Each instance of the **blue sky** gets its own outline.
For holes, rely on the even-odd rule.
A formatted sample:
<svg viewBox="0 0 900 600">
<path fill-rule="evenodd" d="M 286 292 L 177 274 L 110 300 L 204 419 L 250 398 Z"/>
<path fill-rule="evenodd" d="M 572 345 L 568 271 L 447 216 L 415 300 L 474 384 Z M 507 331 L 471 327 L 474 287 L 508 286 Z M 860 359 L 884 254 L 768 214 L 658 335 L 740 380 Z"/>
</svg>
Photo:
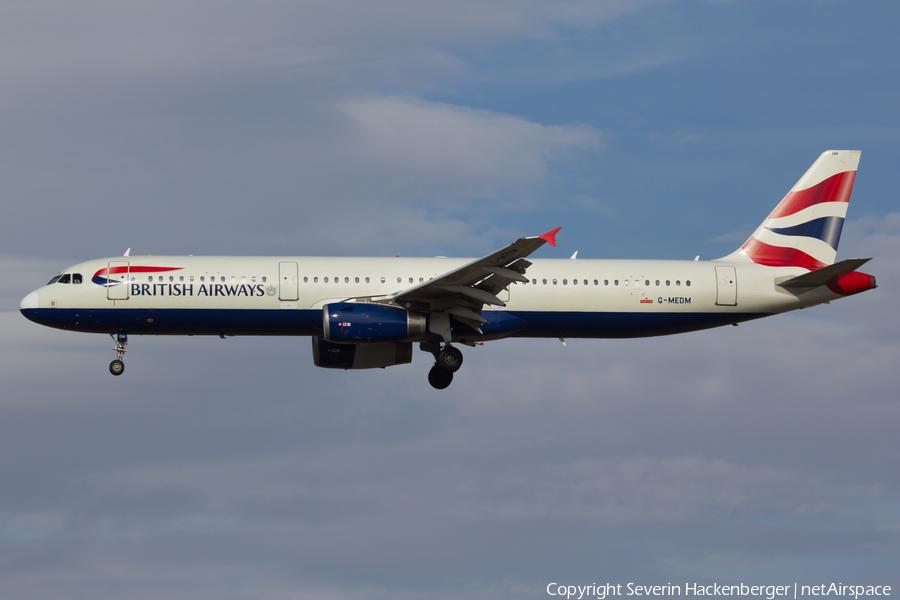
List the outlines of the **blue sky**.
<svg viewBox="0 0 900 600">
<path fill-rule="evenodd" d="M 899 7 L 888 2 L 346 2 L 323 3 L 7 3 L 0 6 L 0 175 L 4 187 L 0 227 L 0 596 L 25 598 L 543 598 L 548 582 L 875 583 L 900 585 L 900 466 L 896 441 L 899 333 L 895 314 L 900 226 L 896 189 Z M 739 246 L 823 150 L 861 149 L 862 157 L 838 257 L 870 256 L 880 289 L 838 303 L 733 328 L 651 340 L 510 340 L 466 351 L 466 365 L 446 393 L 435 393 L 425 381 L 430 358 L 378 372 L 330 372 L 313 367 L 309 339 L 136 338 L 129 345 L 127 374 L 115 380 L 106 371 L 113 345 L 104 337 L 42 329 L 20 316 L 17 301 L 68 264 L 122 254 L 343 255 L 482 255 L 517 238 L 562 226 L 558 247 L 541 249 L 542 257 L 709 259 Z"/>
</svg>

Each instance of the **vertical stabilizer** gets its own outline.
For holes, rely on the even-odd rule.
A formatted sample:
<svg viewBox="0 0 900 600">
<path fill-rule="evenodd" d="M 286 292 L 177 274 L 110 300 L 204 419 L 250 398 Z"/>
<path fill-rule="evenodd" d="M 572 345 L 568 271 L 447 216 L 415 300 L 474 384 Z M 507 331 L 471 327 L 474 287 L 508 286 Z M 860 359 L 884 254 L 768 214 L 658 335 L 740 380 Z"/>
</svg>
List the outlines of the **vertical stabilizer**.
<svg viewBox="0 0 900 600">
<path fill-rule="evenodd" d="M 834 263 L 837 249 L 860 157 L 860 151 L 825 151 L 815 162 L 741 248 L 720 260 L 738 262 L 750 261 L 767 266 L 797 266 L 815 270 Z"/>
</svg>

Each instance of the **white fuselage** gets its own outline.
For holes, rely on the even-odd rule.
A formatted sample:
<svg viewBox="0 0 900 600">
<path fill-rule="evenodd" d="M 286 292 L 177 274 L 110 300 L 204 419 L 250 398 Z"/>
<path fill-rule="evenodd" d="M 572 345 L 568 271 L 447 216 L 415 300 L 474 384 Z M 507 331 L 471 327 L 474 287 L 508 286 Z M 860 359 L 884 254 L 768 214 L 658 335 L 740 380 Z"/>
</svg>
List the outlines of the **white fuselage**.
<svg viewBox="0 0 900 600">
<path fill-rule="evenodd" d="M 50 326 L 72 330 L 113 333 L 122 331 L 135 334 L 320 335 L 322 306 L 355 298 L 391 295 L 468 263 L 470 259 L 444 258 L 264 257 L 129 256 L 83 262 L 62 271 L 70 283 L 54 283 L 40 288 L 23 300 L 22 311 L 29 318 Z M 701 261 L 533 259 L 527 273 L 528 282 L 513 285 L 499 296 L 506 307 L 486 307 L 484 312 L 501 311 L 522 319 L 528 326 L 512 335 L 532 337 L 636 337 L 674 333 L 729 324 L 804 307 L 840 297 L 826 289 L 798 297 L 777 286 L 775 281 L 807 272 L 803 267 L 766 267 L 754 264 Z M 113 274 L 115 264 L 123 268 L 116 286 L 94 276 L 106 269 Z M 81 283 L 71 282 L 80 274 Z"/>
</svg>

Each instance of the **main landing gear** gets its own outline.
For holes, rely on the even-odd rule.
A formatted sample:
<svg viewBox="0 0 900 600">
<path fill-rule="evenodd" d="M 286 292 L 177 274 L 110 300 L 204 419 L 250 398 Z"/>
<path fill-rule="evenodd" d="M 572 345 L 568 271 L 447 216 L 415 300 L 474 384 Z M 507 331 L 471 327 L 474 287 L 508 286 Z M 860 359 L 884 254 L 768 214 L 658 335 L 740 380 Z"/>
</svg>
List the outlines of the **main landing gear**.
<svg viewBox="0 0 900 600">
<path fill-rule="evenodd" d="M 118 376 L 124 372 L 125 366 L 122 359 L 126 351 L 125 345 L 127 344 L 127 333 L 118 333 L 116 334 L 110 334 L 110 336 L 116 343 L 115 349 L 117 353 L 117 358 L 110 363 L 109 368 L 111 375 Z"/>
<path fill-rule="evenodd" d="M 445 389 L 450 385 L 453 379 L 453 374 L 461 367 L 463 360 L 462 351 L 445 343 L 442 349 L 437 343 L 429 344 L 430 347 L 423 347 L 422 350 L 429 350 L 435 355 L 435 363 L 428 375 L 428 381 L 435 389 Z"/>
</svg>

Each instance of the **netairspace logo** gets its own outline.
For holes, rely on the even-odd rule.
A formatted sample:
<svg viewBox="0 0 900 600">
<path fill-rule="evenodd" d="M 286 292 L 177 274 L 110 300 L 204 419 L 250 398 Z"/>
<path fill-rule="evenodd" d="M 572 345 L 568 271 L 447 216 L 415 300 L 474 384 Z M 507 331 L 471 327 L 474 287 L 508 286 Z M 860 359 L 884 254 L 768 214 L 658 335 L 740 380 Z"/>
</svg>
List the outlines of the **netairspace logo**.
<svg viewBox="0 0 900 600">
<path fill-rule="evenodd" d="M 840 583 L 813 585 L 800 585 L 796 583 L 785 585 L 732 585 L 685 583 L 684 586 L 671 584 L 661 585 L 640 585 L 632 583 L 624 584 L 595 584 L 581 586 L 560 584 L 555 582 L 548 584 L 546 591 L 548 595 L 578 600 L 593 598 L 604 600 L 611 596 L 744 596 L 763 597 L 767 600 L 791 596 L 795 599 L 803 597 L 826 596 L 837 596 L 852 597 L 856 600 L 861 596 L 891 596 L 891 587 L 882 585 L 844 585 Z"/>
</svg>

